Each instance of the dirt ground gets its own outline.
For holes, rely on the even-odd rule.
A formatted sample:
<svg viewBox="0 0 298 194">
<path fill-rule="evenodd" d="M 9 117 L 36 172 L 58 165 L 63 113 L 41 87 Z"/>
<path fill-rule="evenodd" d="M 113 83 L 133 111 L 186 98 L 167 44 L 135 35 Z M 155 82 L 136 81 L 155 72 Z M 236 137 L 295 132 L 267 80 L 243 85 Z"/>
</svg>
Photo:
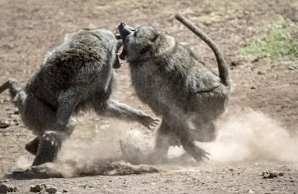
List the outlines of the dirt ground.
<svg viewBox="0 0 298 194">
<path fill-rule="evenodd" d="M 294 0 L 252 0 L 220 1 L 196 0 L 182 1 L 160 0 L 145 1 L 137 0 L 97 1 L 93 0 L 87 1 L 4 0 L 0 0 L 0 84 L 10 77 L 17 78 L 24 86 L 32 75 L 42 59 L 45 52 L 67 33 L 80 28 L 105 28 L 112 30 L 122 20 L 133 26 L 149 24 L 158 29 L 166 31 L 189 46 L 205 63 L 216 71 L 216 64 L 212 53 L 208 47 L 174 19 L 174 14 L 178 12 L 184 14 L 208 34 L 216 42 L 223 52 L 228 63 L 233 81 L 238 85 L 232 96 L 227 114 L 218 122 L 219 136 L 215 142 L 200 144 L 212 154 L 210 160 L 198 164 L 162 165 L 159 173 L 122 176 L 91 176 L 71 178 L 29 179 L 25 180 L 7 179 L 4 175 L 15 170 L 29 167 L 34 157 L 25 151 L 24 146 L 33 136 L 24 126 L 10 100 L 7 92 L 0 94 L 0 121 L 8 122 L 10 126 L 6 128 L 0 128 L 0 182 L 8 182 L 17 187 L 17 193 L 29 193 L 30 185 L 44 184 L 57 187 L 58 192 L 79 193 L 188 193 L 279 193 L 298 193 L 298 139 L 296 135 L 298 128 L 298 69 L 288 68 L 287 63 L 279 62 L 274 64 L 268 59 L 242 59 L 236 52 L 245 46 L 250 39 L 263 31 L 268 23 L 274 22 L 276 18 L 282 18 L 285 23 L 298 24 L 298 2 Z M 91 112 L 77 117 L 79 125 L 62 150 L 61 158 L 93 157 L 119 154 L 117 144 L 120 139 L 132 142 L 141 148 L 153 146 L 154 131 L 149 131 L 136 123 L 127 123 L 113 119 L 100 117 Z M 117 70 L 117 87 L 113 95 L 118 100 L 153 114 L 149 108 L 138 100 L 131 85 L 128 66 L 124 61 L 122 67 Z M 169 154 L 177 155 L 184 151 L 178 148 L 172 148 Z"/>
</svg>

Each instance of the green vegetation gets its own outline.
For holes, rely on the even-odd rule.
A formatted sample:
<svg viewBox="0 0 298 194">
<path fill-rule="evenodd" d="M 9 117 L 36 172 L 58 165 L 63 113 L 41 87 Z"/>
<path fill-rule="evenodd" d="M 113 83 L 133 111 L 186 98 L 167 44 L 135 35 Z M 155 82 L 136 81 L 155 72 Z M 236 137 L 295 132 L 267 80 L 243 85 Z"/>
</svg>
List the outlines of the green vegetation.
<svg viewBox="0 0 298 194">
<path fill-rule="evenodd" d="M 285 27 L 285 25 L 279 25 L 275 24 L 268 27 L 266 35 L 261 35 L 252 39 L 244 48 L 239 51 L 240 55 L 246 58 L 261 58 L 265 57 L 270 58 L 274 62 L 294 63 L 298 61 L 298 43 L 297 36 L 295 39 L 294 32 L 294 27 Z"/>
</svg>

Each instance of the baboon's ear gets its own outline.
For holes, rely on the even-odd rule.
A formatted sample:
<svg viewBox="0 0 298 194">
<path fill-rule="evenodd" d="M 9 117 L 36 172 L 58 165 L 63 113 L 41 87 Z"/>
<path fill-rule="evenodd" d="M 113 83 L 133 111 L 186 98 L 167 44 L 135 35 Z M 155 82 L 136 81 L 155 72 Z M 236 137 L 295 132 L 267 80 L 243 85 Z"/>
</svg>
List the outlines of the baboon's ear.
<svg viewBox="0 0 298 194">
<path fill-rule="evenodd" d="M 151 40 L 151 42 L 155 42 L 162 33 L 160 32 L 158 32 L 155 37 Z"/>
<path fill-rule="evenodd" d="M 154 43 L 152 44 L 157 44 L 157 42 L 161 41 L 165 35 L 165 33 L 161 31 L 159 31 L 155 34 L 157 35 L 150 41 Z"/>
</svg>

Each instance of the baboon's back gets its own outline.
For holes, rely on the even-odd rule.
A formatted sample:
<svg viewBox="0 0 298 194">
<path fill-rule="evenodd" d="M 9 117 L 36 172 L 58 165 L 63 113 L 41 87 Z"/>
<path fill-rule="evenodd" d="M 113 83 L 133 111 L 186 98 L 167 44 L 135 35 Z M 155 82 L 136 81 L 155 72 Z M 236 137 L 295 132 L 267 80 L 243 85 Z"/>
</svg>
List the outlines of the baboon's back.
<svg viewBox="0 0 298 194">
<path fill-rule="evenodd" d="M 54 108 L 58 107 L 58 99 L 61 91 L 64 91 L 71 87 L 78 86 L 92 87 L 103 79 L 104 72 L 110 71 L 111 67 L 110 66 L 109 59 L 111 58 L 110 54 L 97 38 L 87 33 L 84 33 L 69 42 L 63 42 L 61 46 L 48 53 L 47 54 L 40 68 L 31 79 L 25 89 L 33 92 L 35 96 Z"/>
</svg>

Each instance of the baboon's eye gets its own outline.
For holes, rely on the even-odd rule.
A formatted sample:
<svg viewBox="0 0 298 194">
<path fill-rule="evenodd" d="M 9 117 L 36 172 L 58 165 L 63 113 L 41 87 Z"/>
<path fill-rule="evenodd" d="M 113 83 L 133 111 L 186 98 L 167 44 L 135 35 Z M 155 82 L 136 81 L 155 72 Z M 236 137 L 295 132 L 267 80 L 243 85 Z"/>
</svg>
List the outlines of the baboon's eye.
<svg viewBox="0 0 298 194">
<path fill-rule="evenodd" d="M 140 54 L 143 54 L 149 51 L 150 50 L 150 46 L 148 45 L 144 47 L 140 50 Z"/>
</svg>

